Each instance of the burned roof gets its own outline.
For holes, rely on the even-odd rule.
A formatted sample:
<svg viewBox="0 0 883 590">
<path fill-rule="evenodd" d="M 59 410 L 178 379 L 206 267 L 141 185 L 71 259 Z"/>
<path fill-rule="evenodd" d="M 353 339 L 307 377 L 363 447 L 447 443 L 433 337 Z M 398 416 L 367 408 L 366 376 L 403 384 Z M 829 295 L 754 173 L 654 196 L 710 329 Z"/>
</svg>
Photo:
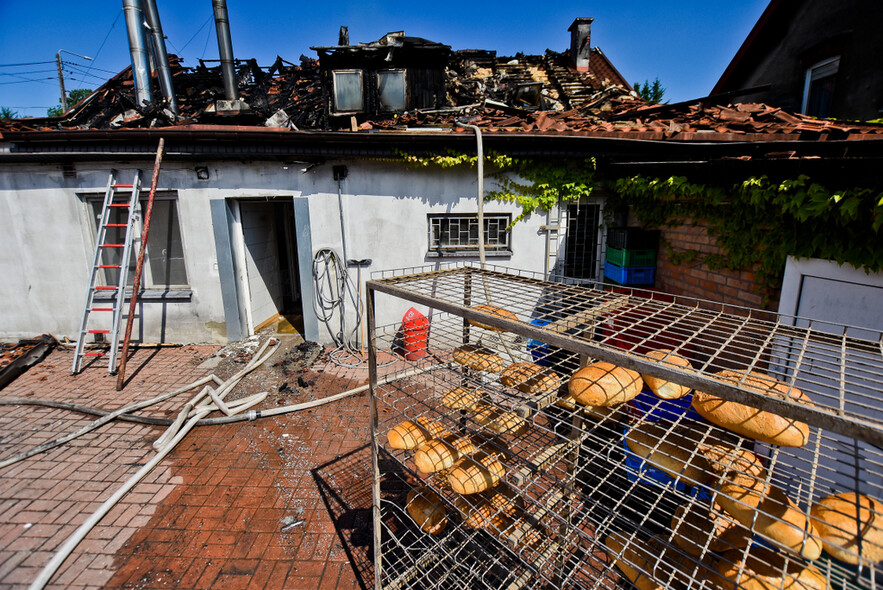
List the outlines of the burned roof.
<svg viewBox="0 0 883 590">
<path fill-rule="evenodd" d="M 320 59 L 304 57 L 297 64 L 278 57 L 270 67 L 260 67 L 255 60 L 238 60 L 235 67 L 240 98 L 233 107 L 225 99 L 221 68 L 217 62 L 200 61 L 196 68 L 184 67 L 174 55 L 169 58 L 179 111 L 175 116 L 156 93 L 154 104 L 139 107 L 135 104 L 131 68 L 126 68 L 60 117 L 34 118 L 0 122 L 0 132 L 18 131 L 192 128 L 271 128 L 277 131 L 407 131 L 454 126 L 455 121 L 472 123 L 491 133 L 506 135 L 539 134 L 704 142 L 883 138 L 883 126 L 816 119 L 756 103 L 730 103 L 728 95 L 710 97 L 673 105 L 649 105 L 639 97 L 598 47 L 590 50 L 588 71 L 576 71 L 568 52 L 547 51 L 542 55 L 498 56 L 495 51 L 474 49 L 451 50 L 449 46 L 396 32 L 370 43 L 315 47 Z M 423 102 L 432 106 L 393 112 L 361 112 L 336 115 L 330 107 L 329 68 L 338 67 L 347 56 L 396 63 L 415 54 L 443 56 L 439 72 L 443 90 Z"/>
</svg>

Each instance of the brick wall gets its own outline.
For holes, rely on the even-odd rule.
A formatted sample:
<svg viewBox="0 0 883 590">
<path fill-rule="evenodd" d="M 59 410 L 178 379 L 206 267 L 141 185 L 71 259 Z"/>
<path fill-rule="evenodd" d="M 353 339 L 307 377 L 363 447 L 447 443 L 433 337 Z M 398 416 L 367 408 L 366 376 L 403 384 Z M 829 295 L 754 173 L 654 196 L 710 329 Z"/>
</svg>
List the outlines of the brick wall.
<svg viewBox="0 0 883 590">
<path fill-rule="evenodd" d="M 764 307 L 762 292 L 752 271 L 711 270 L 699 259 L 677 265 L 672 262 L 666 247 L 661 242 L 658 254 L 655 287 L 661 291 L 740 306 L 775 310 L 778 305 L 778 291 Z M 698 221 L 696 225 L 688 224 L 671 228 L 661 228 L 662 241 L 667 242 L 675 251 L 690 250 L 698 250 L 702 255 L 723 253 L 708 234 L 706 225 Z M 630 218 L 629 225 L 639 226 L 636 220 Z"/>
</svg>

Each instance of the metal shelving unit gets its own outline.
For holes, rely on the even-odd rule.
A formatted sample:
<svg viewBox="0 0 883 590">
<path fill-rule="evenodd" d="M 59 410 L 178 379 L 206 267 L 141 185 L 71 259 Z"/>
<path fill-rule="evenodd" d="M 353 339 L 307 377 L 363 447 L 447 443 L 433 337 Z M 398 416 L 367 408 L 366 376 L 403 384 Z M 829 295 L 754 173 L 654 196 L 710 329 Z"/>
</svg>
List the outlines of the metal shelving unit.
<svg viewBox="0 0 883 590">
<path fill-rule="evenodd" d="M 712 553 L 707 542 L 688 553 L 678 541 L 687 524 L 672 518 L 679 506 L 708 510 L 715 486 L 681 474 L 672 478 L 631 452 L 623 442 L 627 431 L 662 418 L 657 453 L 680 433 L 700 443 L 734 435 L 648 393 L 601 416 L 566 398 L 567 381 L 578 368 L 599 359 L 809 424 L 809 442 L 801 448 L 781 447 L 739 437 L 732 438 L 738 448 L 751 450 L 765 463 L 765 482 L 782 490 L 808 519 L 811 504 L 832 493 L 857 492 L 883 499 L 883 334 L 875 341 L 855 338 L 846 327 L 634 289 L 609 290 L 561 281 L 548 283 L 532 273 L 463 263 L 435 270 L 413 269 L 383 273 L 368 283 L 369 360 L 373 411 L 376 588 L 630 588 L 616 559 L 641 572 L 654 586 L 684 590 L 719 587 L 712 572 L 720 561 L 738 566 L 749 553 L 763 555 L 773 568 L 804 567 L 810 563 L 750 528 L 748 546 Z M 446 472 L 420 473 L 413 463 L 414 451 L 389 449 L 387 434 L 399 422 L 424 418 L 452 435 L 469 439 L 478 451 L 468 450 L 469 457 L 492 452 L 506 472 L 493 491 L 503 490 L 520 499 L 516 516 L 471 529 L 461 496 L 451 491 Z M 378 293 L 432 309 L 427 355 L 416 361 L 378 367 L 377 352 L 395 349 L 400 339 L 399 326 L 375 326 L 374 302 Z M 559 375 L 563 388 L 529 394 L 501 384 L 498 373 L 470 369 L 453 360 L 453 350 L 469 342 L 491 350 L 508 363 L 535 362 Z M 453 410 L 440 403 L 445 392 L 464 386 L 481 390 L 487 406 L 522 417 L 528 428 L 518 435 L 493 433 L 472 409 Z M 880 566 L 865 559 L 856 567 L 823 555 L 811 562 L 832 589 L 883 588 Z M 425 534 L 406 513 L 409 490 L 430 489 L 438 495 L 447 513 L 447 525 L 441 534 Z M 742 387 L 749 372 L 762 372 L 810 396 L 811 404 L 773 397 Z M 658 361 L 645 353 L 665 347 L 691 360 L 690 369 Z M 484 303 L 513 311 L 518 320 L 493 316 L 473 308 Z M 640 550 L 654 537 L 657 544 L 651 561 L 640 560 Z M 724 369 L 737 372 L 739 381 L 724 381 L 714 374 Z M 604 543 L 615 535 L 622 543 L 613 550 Z M 499 330 L 477 327 L 469 322 L 474 319 Z"/>
</svg>

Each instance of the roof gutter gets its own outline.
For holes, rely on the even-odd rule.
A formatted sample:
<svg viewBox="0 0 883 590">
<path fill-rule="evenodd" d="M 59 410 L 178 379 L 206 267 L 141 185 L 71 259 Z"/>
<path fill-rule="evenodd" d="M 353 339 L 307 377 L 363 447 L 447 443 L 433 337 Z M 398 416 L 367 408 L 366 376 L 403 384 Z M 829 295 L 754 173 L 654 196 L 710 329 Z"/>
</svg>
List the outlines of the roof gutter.
<svg viewBox="0 0 883 590">
<path fill-rule="evenodd" d="M 239 96 L 234 66 L 234 58 L 226 0 L 212 0 L 214 11 L 214 15 L 225 94 L 225 98 L 231 101 L 238 100 Z"/>
<path fill-rule="evenodd" d="M 150 83 L 150 71 L 146 38 L 144 24 L 144 18 L 141 0 L 123 0 L 123 9 L 125 14 L 133 77 L 135 88 L 135 102 L 139 107 L 152 102 Z"/>
<path fill-rule="evenodd" d="M 175 115 L 179 114 L 178 105 L 174 91 L 168 56 L 161 24 L 155 0 L 143 0 L 144 13 L 150 32 L 154 57 L 161 91 L 168 104 L 169 108 Z"/>
</svg>

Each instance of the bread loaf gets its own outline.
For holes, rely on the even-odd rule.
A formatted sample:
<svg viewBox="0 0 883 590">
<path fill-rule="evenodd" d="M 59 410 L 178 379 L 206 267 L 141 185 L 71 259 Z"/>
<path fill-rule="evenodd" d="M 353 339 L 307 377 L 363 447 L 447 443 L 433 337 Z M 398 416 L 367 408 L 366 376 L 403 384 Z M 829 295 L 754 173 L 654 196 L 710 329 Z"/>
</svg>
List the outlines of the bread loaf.
<svg viewBox="0 0 883 590">
<path fill-rule="evenodd" d="M 640 373 L 643 381 L 651 390 L 654 394 L 663 399 L 677 399 L 682 397 L 690 391 L 690 388 L 673 382 L 644 373 Z M 647 353 L 648 357 L 683 368 L 692 368 L 689 360 L 677 354 L 670 350 L 654 350 Z"/>
<path fill-rule="evenodd" d="M 699 431 L 684 425 L 673 426 L 670 422 L 662 421 L 658 422 L 643 422 L 628 431 L 625 440 L 630 450 L 672 477 L 685 479 L 690 484 L 707 482 L 711 475 L 707 460 L 699 453 L 697 448 L 702 436 Z"/>
<path fill-rule="evenodd" d="M 407 512 L 415 522 L 424 532 L 435 535 L 442 533 L 447 525 L 446 509 L 438 495 L 429 488 L 424 487 L 417 489 L 411 489 L 407 495 Z"/>
<path fill-rule="evenodd" d="M 453 389 L 445 393 L 440 400 L 441 404 L 453 410 L 471 410 L 483 399 L 484 393 L 480 390 L 470 387 L 462 386 Z"/>
<path fill-rule="evenodd" d="M 432 437 L 429 431 L 418 423 L 409 421 L 405 421 L 393 427 L 387 434 L 389 445 L 392 449 L 410 450 L 415 449 L 427 443 Z"/>
<path fill-rule="evenodd" d="M 637 372 L 602 361 L 591 364 L 578 370 L 571 378 L 568 385 L 569 394 L 579 403 L 589 406 L 612 406 L 627 402 L 636 397 L 642 387 L 642 380 Z"/>
<path fill-rule="evenodd" d="M 725 400 L 712 394 L 696 391 L 693 397 L 692 404 L 698 413 L 711 422 L 741 435 L 772 444 L 791 447 L 800 447 L 808 443 L 809 431 L 807 424 L 742 404 Z M 768 376 L 758 373 L 750 373 L 740 385 L 748 390 L 778 398 L 810 403 L 809 397 L 797 388 L 792 388 Z M 716 374 L 725 380 L 738 383 L 744 377 L 741 373 L 730 371 L 722 371 Z"/>
<path fill-rule="evenodd" d="M 512 312 L 496 306 L 483 304 L 474 306 L 470 309 L 502 318 L 517 321 L 518 319 L 517 315 Z M 505 330 L 485 324 L 475 320 L 468 320 L 470 324 L 487 330 L 500 331 L 505 331 Z"/>
<path fill-rule="evenodd" d="M 505 366 L 503 359 L 491 350 L 479 345 L 471 344 L 467 344 L 453 350 L 453 358 L 455 362 L 477 371 L 498 372 L 502 371 Z"/>
<path fill-rule="evenodd" d="M 691 583 L 691 576 L 686 572 L 692 572 L 697 564 L 666 545 L 661 537 L 654 537 L 646 542 L 637 538 L 629 540 L 629 536 L 616 532 L 609 535 L 604 542 L 616 565 L 639 590 L 662 590 L 668 588 L 685 586 Z"/>
<path fill-rule="evenodd" d="M 500 381 L 505 385 L 519 390 L 525 393 L 532 394 L 555 391 L 561 387 L 562 382 L 560 377 L 551 369 L 529 362 L 512 363 L 501 372 Z"/>
<path fill-rule="evenodd" d="M 503 466 L 497 459 L 495 455 L 476 450 L 471 456 L 464 457 L 455 463 L 448 473 L 448 481 L 453 491 L 462 494 L 473 494 L 485 491 L 493 487 L 504 477 L 505 473 Z"/>
<path fill-rule="evenodd" d="M 678 546 L 691 555 L 699 557 L 704 551 L 721 552 L 736 548 L 743 548 L 747 546 L 751 538 L 751 532 L 741 524 L 724 514 L 720 506 L 715 503 L 713 507 L 697 504 L 684 504 L 678 507 L 671 521 L 670 525 L 674 532 L 673 539 Z"/>
<path fill-rule="evenodd" d="M 431 420 L 424 416 L 419 416 L 414 421 L 430 433 L 431 438 L 438 438 L 449 433 L 440 423 Z"/>
<path fill-rule="evenodd" d="M 883 561 L 883 502 L 865 495 L 848 492 L 825 497 L 811 507 L 811 520 L 822 538 L 825 551 L 840 560 L 855 565 L 859 563 L 859 554 L 867 561 L 878 563 Z"/>
<path fill-rule="evenodd" d="M 450 468 L 464 455 L 475 451 L 475 446 L 468 439 L 449 434 L 437 439 L 431 440 L 418 448 L 414 455 L 414 461 L 418 470 L 424 473 L 432 473 Z"/>
<path fill-rule="evenodd" d="M 507 434 L 520 435 L 527 431 L 528 426 L 526 420 L 516 413 L 485 404 L 479 404 L 474 408 L 476 413 L 473 417 L 476 423 L 486 427 L 495 432 L 501 434 Z"/>
<path fill-rule="evenodd" d="M 718 477 L 722 477 L 732 471 L 753 477 L 760 480 L 766 480 L 766 470 L 758 457 L 752 452 L 722 441 L 715 441 L 711 442 L 704 442 L 699 445 L 699 450 L 707 462 L 709 469 Z"/>
<path fill-rule="evenodd" d="M 754 545 L 743 560 L 743 550 L 734 550 L 726 552 L 717 564 L 716 571 L 720 577 L 713 577 L 713 581 L 723 590 L 826 590 L 828 586 L 826 579 L 817 568 L 811 565 L 805 565 L 799 560 L 786 558 L 783 554 L 761 546 Z"/>
<path fill-rule="evenodd" d="M 520 517 L 524 509 L 524 502 L 512 489 L 502 486 L 481 493 L 459 496 L 456 502 L 456 506 L 463 516 L 464 525 L 469 528 L 481 528 L 493 533 L 503 532 L 512 523 L 513 519 Z"/>
<path fill-rule="evenodd" d="M 803 512 L 783 491 L 756 478 L 730 472 L 726 478 L 721 481 L 715 499 L 725 511 L 746 527 L 752 528 L 755 533 L 774 541 L 803 557 L 809 559 L 816 559 L 821 555 L 822 544 L 813 525 Z"/>
</svg>

